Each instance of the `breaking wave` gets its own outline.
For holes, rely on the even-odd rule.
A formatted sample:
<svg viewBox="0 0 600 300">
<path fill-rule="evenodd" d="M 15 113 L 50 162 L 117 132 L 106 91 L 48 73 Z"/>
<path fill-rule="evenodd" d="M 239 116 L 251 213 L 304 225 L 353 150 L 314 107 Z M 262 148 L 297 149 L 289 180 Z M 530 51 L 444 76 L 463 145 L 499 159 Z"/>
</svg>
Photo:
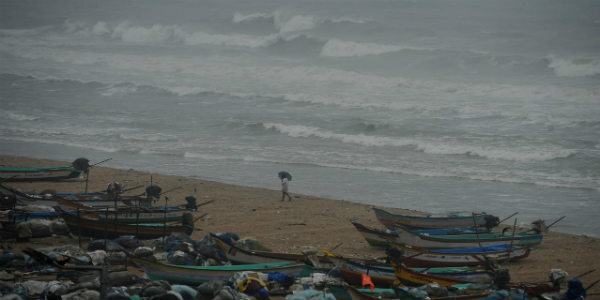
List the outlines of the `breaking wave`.
<svg viewBox="0 0 600 300">
<path fill-rule="evenodd" d="M 370 20 L 348 17 L 319 17 L 311 15 L 295 15 L 285 19 L 279 12 L 274 13 L 275 27 L 281 34 L 301 32 L 314 29 L 322 25 L 335 24 L 352 24 L 363 25 L 371 22 Z"/>
<path fill-rule="evenodd" d="M 259 20 L 266 20 L 272 22 L 274 22 L 274 18 L 275 18 L 274 14 L 264 13 L 256 13 L 244 15 L 238 12 L 236 12 L 233 17 L 233 21 L 235 24 L 242 23 L 251 22 Z"/>
<path fill-rule="evenodd" d="M 345 143 L 356 144 L 371 147 L 382 147 L 386 146 L 397 147 L 405 147 L 409 146 L 428 154 L 449 155 L 465 155 L 489 159 L 527 162 L 528 161 L 543 161 L 569 157 L 577 153 L 575 150 L 563 149 L 536 149 L 528 147 L 526 148 L 513 148 L 491 147 L 461 144 L 457 142 L 451 142 L 435 141 L 424 138 L 401 138 L 395 137 L 375 136 L 363 134 L 342 134 L 316 127 L 301 125 L 288 125 L 277 123 L 263 123 L 264 129 L 276 131 L 294 138 L 306 138 L 313 137 L 339 141 Z"/>
<path fill-rule="evenodd" d="M 320 55 L 327 57 L 349 57 L 356 56 L 377 55 L 387 53 L 396 52 L 404 50 L 431 51 L 434 49 L 414 47 L 407 47 L 395 45 L 386 45 L 371 43 L 364 43 L 344 41 L 333 39 L 326 42 L 321 51 Z"/>
<path fill-rule="evenodd" d="M 26 114 L 19 113 L 7 111 L 5 113 L 8 118 L 15 121 L 31 121 L 35 120 L 40 119 L 40 117 Z"/>
<path fill-rule="evenodd" d="M 411 139 L 392 138 L 379 136 L 372 136 L 361 134 L 357 135 L 336 133 L 316 127 L 300 125 L 287 125 L 275 123 L 264 123 L 263 126 L 268 130 L 274 130 L 292 137 L 303 137 L 301 138 L 313 137 L 336 140 L 345 143 L 359 144 L 365 146 L 393 146 L 400 147 L 404 146 L 415 145 L 415 141 Z"/>
<path fill-rule="evenodd" d="M 41 34 L 45 34 L 51 31 L 56 29 L 55 26 L 47 25 L 49 26 L 43 26 L 34 28 L 20 29 L 0 29 L 0 35 L 6 36 L 19 37 L 33 36 L 37 36 Z"/>
<path fill-rule="evenodd" d="M 119 135 L 119 137 L 124 140 L 128 140 L 148 142 L 162 142 L 175 141 L 177 140 L 177 136 L 173 135 L 158 133 L 123 133 Z"/>
<path fill-rule="evenodd" d="M 280 164 L 311 166 L 340 169 L 364 171 L 379 173 L 401 174 L 418 176 L 423 177 L 435 177 L 458 178 L 489 182 L 496 182 L 522 184 L 530 184 L 542 186 L 565 188 L 586 189 L 594 189 L 597 184 L 593 179 L 582 181 L 573 181 L 568 177 L 547 178 L 547 180 L 536 180 L 531 178 L 539 178 L 541 174 L 537 174 L 527 171 L 512 171 L 509 173 L 489 173 L 484 170 L 456 168 L 452 170 L 433 168 L 423 169 L 419 169 L 407 167 L 375 166 L 364 165 L 357 162 L 360 158 L 354 157 L 354 163 L 332 162 L 327 162 L 319 159 L 318 153 L 310 157 L 314 159 L 308 159 L 295 160 L 291 159 L 289 154 L 284 160 L 273 156 L 262 156 L 243 154 L 231 154 L 227 155 L 223 154 L 215 154 L 192 152 L 185 152 L 184 157 L 209 161 L 227 161 L 262 162 Z"/>
<path fill-rule="evenodd" d="M 549 67 L 553 70 L 556 76 L 563 77 L 580 77 L 589 76 L 600 75 L 600 59 L 596 58 L 567 59 L 553 56 L 549 56 L 548 58 L 550 61 Z"/>
<path fill-rule="evenodd" d="M 524 162 L 533 161 L 544 161 L 562 158 L 566 158 L 578 152 L 574 150 L 564 149 L 536 149 L 527 147 L 523 148 L 502 148 L 471 145 L 467 145 L 433 142 L 420 142 L 417 149 L 429 154 L 456 155 L 465 155 L 496 160 L 504 160 Z"/>
<path fill-rule="evenodd" d="M 138 87 L 134 85 L 128 84 L 120 84 L 116 85 L 109 85 L 102 89 L 101 95 L 108 97 L 116 96 L 120 96 L 134 93 L 138 91 Z"/>
<path fill-rule="evenodd" d="M 266 35 L 235 34 L 235 33 L 224 34 L 210 33 L 199 30 L 194 30 L 178 25 L 154 24 L 150 26 L 142 26 L 126 21 L 114 24 L 100 21 L 92 25 L 81 22 L 74 22 L 67 20 L 64 25 L 65 33 L 83 37 L 102 37 L 134 44 L 159 43 L 176 43 L 189 46 L 207 45 L 255 48 L 264 48 L 286 41 L 287 42 L 306 37 L 302 32 L 310 29 L 322 21 L 316 21 L 315 17 L 307 16 L 296 16 L 285 22 L 275 26 L 277 31 Z M 235 24 L 268 19 L 277 19 L 275 15 L 261 14 L 244 15 L 236 14 L 233 21 Z M 41 28 L 27 33 L 20 33 L 24 35 L 31 35 L 40 34 L 48 30 L 48 28 Z"/>
<path fill-rule="evenodd" d="M 0 136 L 0 139 L 8 141 L 13 141 L 33 143 L 50 144 L 57 145 L 61 145 L 86 149 L 90 149 L 110 153 L 122 151 L 119 148 L 108 147 L 104 145 L 100 145 L 89 143 L 78 142 L 59 140 L 55 139 L 35 138 L 16 137 L 12 137 Z"/>
</svg>

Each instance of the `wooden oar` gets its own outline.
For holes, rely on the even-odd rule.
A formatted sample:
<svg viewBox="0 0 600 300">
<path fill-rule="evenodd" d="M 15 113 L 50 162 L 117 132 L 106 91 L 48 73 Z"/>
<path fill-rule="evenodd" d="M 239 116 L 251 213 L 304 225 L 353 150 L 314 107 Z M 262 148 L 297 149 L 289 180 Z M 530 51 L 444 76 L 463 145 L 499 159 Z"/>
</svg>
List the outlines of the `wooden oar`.
<svg viewBox="0 0 600 300">
<path fill-rule="evenodd" d="M 87 168 L 87 172 L 84 172 L 88 175 L 86 175 L 85 188 L 85 192 L 86 194 L 88 190 L 89 174 L 90 174 L 89 169 L 90 168 L 94 166 L 99 165 L 99 164 L 107 161 L 112 159 L 113 158 L 110 158 L 103 160 L 97 163 L 88 166 L 90 167 Z"/>
<path fill-rule="evenodd" d="M 182 186 L 178 186 L 178 187 L 173 188 L 166 191 L 160 193 L 159 195 L 162 195 L 175 190 L 182 188 Z"/>
<path fill-rule="evenodd" d="M 215 201 L 216 200 L 209 200 L 200 204 L 197 204 L 196 207 L 198 207 L 209 204 Z"/>
<path fill-rule="evenodd" d="M 561 217 L 549 225 L 544 228 L 547 230 L 552 226 L 554 225 L 566 217 L 567 216 L 563 216 Z M 527 232 L 525 233 L 530 232 L 536 232 L 536 229 L 534 228 L 528 230 L 524 232 Z"/>
<path fill-rule="evenodd" d="M 566 217 L 567 216 L 563 216 L 561 217 L 546 227 L 546 229 L 550 229 L 549 228 L 557 223 Z"/>
<path fill-rule="evenodd" d="M 129 191 L 143 187 L 143 185 L 138 185 L 130 188 L 124 189 L 119 193 L 124 193 Z M 100 194 L 102 193 L 105 193 L 106 191 L 107 190 L 103 190 L 103 191 L 94 192 Z"/>
<path fill-rule="evenodd" d="M 593 283 L 589 285 L 584 289 L 588 290 L 592 287 L 599 282 L 600 282 L 600 280 L 597 280 L 593 282 Z"/>
<path fill-rule="evenodd" d="M 576 276 L 573 277 L 575 278 L 579 278 L 594 272 L 597 270 L 595 269 L 591 269 L 593 270 L 590 270 Z"/>
<path fill-rule="evenodd" d="M 514 213 L 498 222 L 498 224 L 499 224 L 518 214 L 518 212 L 516 212 Z"/>
<path fill-rule="evenodd" d="M 481 247 L 481 243 L 479 239 L 479 234 L 478 225 L 476 221 L 476 217 L 475 219 L 476 214 L 474 213 L 472 213 L 472 218 L 474 223 L 476 234 L 477 240 L 479 247 Z"/>
<path fill-rule="evenodd" d="M 12 179 L 17 177 L 20 175 L 14 175 L 12 176 L 7 178 L 3 178 L 0 182 L 0 184 Z"/>
<path fill-rule="evenodd" d="M 157 195 L 159 196 L 163 196 L 162 195 L 172 191 L 175 190 L 182 188 L 182 186 L 178 186 L 178 187 L 173 188 L 166 191 L 161 192 L 161 193 Z M 137 195 L 135 196 L 141 196 L 145 195 L 145 192 Z"/>
<path fill-rule="evenodd" d="M 202 215 L 193 220 L 192 224 L 201 219 L 207 215 L 209 214 L 207 213 L 206 213 Z"/>
<path fill-rule="evenodd" d="M 512 236 L 511 238 L 511 242 L 509 248 L 507 262 L 509 262 L 511 257 L 511 255 L 514 239 L 516 229 L 517 219 L 518 218 L 515 218 L 513 228 Z"/>
<path fill-rule="evenodd" d="M 341 242 L 339 243 L 329 250 L 330 252 L 333 251 L 343 244 L 343 242 Z"/>
<path fill-rule="evenodd" d="M 113 158 L 109 158 L 107 159 L 106 159 L 91 165 L 88 167 L 92 167 L 98 165 L 107 161 L 111 160 Z"/>
</svg>

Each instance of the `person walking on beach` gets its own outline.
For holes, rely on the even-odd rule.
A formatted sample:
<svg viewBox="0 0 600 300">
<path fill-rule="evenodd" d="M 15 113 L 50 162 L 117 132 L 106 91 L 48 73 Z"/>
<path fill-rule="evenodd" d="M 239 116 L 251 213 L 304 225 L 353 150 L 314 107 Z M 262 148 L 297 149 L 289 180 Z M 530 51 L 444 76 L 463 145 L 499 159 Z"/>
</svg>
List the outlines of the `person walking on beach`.
<svg viewBox="0 0 600 300">
<path fill-rule="evenodd" d="M 291 201 L 292 199 L 292 198 L 288 193 L 288 179 L 285 177 L 284 177 L 282 178 L 281 179 L 282 193 L 282 197 L 281 201 L 284 201 L 286 194 L 289 199 L 288 201 Z"/>
</svg>

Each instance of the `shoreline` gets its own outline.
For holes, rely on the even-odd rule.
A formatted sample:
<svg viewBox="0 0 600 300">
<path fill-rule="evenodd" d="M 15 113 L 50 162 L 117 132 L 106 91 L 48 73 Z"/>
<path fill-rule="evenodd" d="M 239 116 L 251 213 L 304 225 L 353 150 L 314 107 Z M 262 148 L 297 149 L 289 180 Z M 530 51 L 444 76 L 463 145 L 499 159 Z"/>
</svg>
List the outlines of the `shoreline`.
<svg viewBox="0 0 600 300">
<path fill-rule="evenodd" d="M 126 188 L 141 185 L 143 187 L 125 193 L 131 195 L 142 193 L 151 180 L 165 191 L 174 189 L 166 194 L 169 205 L 185 204 L 185 196 L 195 196 L 198 204 L 211 200 L 215 202 L 200 207 L 195 217 L 207 214 L 194 225 L 202 229 L 193 233 L 192 238 L 197 240 L 212 232 L 234 232 L 242 238 L 253 238 L 273 251 L 282 252 L 298 252 L 307 246 L 328 250 L 333 249 L 335 253 L 344 256 L 368 258 L 386 256 L 383 250 L 369 246 L 357 230 L 351 225 L 350 219 L 371 227 L 384 228 L 377 220 L 371 207 L 382 208 L 391 212 L 416 213 L 414 210 L 375 206 L 347 201 L 309 196 L 291 192 L 293 201 L 281 202 L 281 191 L 234 185 L 201 179 L 144 172 L 131 169 L 118 169 L 95 166 L 90 171 L 88 186 L 90 192 L 105 190 L 107 183 L 111 181 L 122 182 Z M 546 281 L 551 269 L 563 269 L 569 273 L 569 278 L 593 269 L 600 270 L 600 239 L 587 236 L 562 233 L 552 231 L 545 235 L 542 243 L 526 259 L 502 265 L 509 269 L 512 281 Z M 39 192 L 45 189 L 52 189 L 58 192 L 84 192 L 86 183 L 82 178 L 59 182 L 8 182 L 3 184 L 27 192 Z M 72 163 L 43 159 L 4 155 L 0 155 L 0 166 L 17 167 L 65 166 Z M 586 286 L 600 277 L 600 273 L 594 272 L 581 279 Z M 595 286 L 587 293 L 600 292 L 600 286 Z M 154 205 L 164 205 L 165 197 Z M 502 224 L 512 226 L 512 218 Z M 34 241 L 31 246 L 42 247 Z M 77 239 L 72 239 L 73 243 L 77 245 Z"/>
</svg>

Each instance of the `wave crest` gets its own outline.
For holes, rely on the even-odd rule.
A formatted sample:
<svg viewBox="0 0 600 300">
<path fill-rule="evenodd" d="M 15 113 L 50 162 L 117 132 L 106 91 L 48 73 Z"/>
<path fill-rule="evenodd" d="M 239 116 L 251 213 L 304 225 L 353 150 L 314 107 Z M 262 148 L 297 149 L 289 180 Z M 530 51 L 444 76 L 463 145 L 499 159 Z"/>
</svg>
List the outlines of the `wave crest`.
<svg viewBox="0 0 600 300">
<path fill-rule="evenodd" d="M 600 58 L 590 58 L 568 59 L 553 56 L 549 56 L 548 58 L 550 62 L 548 67 L 552 69 L 556 76 L 563 77 L 580 77 L 589 76 L 600 75 Z"/>
<path fill-rule="evenodd" d="M 260 20 L 267 20 L 272 21 L 274 20 L 274 16 L 273 14 L 265 13 L 256 13 L 245 15 L 237 12 L 234 14 L 233 21 L 236 24 L 247 22 L 250 22 Z"/>
<path fill-rule="evenodd" d="M 432 49 L 413 47 L 407 47 L 395 45 L 387 45 L 372 43 L 364 43 L 345 41 L 333 39 L 326 42 L 321 51 L 320 55 L 326 57 L 349 57 L 356 56 L 377 55 L 405 50 L 425 50 L 429 51 Z"/>
<path fill-rule="evenodd" d="M 483 146 L 443 143 L 421 142 L 417 148 L 419 150 L 429 154 L 454 155 L 465 155 L 489 159 L 496 160 L 503 160 L 524 162 L 531 161 L 544 161 L 562 158 L 566 158 L 576 153 L 576 151 L 567 149 L 546 149 L 516 148 L 488 147 Z"/>
<path fill-rule="evenodd" d="M 10 112 L 6 112 L 6 116 L 10 119 L 16 121 L 31 121 L 36 120 L 41 118 L 38 116 L 34 116 L 20 113 Z"/>
<path fill-rule="evenodd" d="M 501 160 L 525 162 L 530 161 L 543 161 L 569 157 L 575 154 L 576 150 L 552 148 L 540 149 L 536 149 L 528 147 L 506 148 L 498 146 L 483 146 L 464 144 L 459 142 L 445 141 L 435 141 L 430 139 L 400 138 L 394 137 L 376 136 L 361 134 L 343 134 L 334 132 L 316 127 L 301 125 L 288 125 L 277 123 L 264 123 L 263 126 L 268 130 L 275 130 L 283 134 L 296 138 L 306 138 L 313 137 L 336 140 L 345 143 L 349 143 L 372 147 L 382 147 L 386 146 L 397 147 L 405 147 L 410 146 L 417 150 L 428 154 L 445 155 L 465 155 L 495 160 Z"/>
</svg>

